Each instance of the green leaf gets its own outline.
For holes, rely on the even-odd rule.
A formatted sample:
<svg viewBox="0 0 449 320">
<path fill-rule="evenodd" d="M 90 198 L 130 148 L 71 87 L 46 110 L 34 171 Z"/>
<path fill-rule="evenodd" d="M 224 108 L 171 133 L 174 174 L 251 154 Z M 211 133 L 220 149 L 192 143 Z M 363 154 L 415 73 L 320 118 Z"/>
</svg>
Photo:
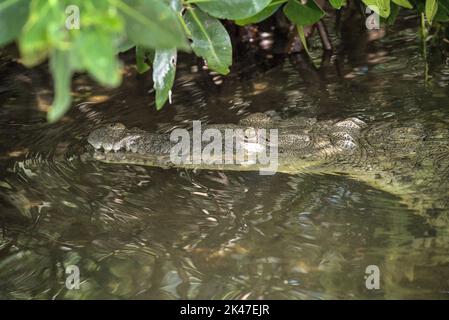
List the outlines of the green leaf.
<svg viewBox="0 0 449 320">
<path fill-rule="evenodd" d="M 135 45 L 133 42 L 126 38 L 122 39 L 121 40 L 119 36 L 117 47 L 116 49 L 116 53 L 122 53 L 127 51 L 136 46 Z"/>
<path fill-rule="evenodd" d="M 399 9 L 400 7 L 394 3 L 391 3 L 390 12 L 390 16 L 389 14 L 388 18 L 382 18 L 387 25 L 393 25 L 396 19 L 399 12 Z"/>
<path fill-rule="evenodd" d="M 200 1 L 195 4 L 198 6 L 204 11 L 215 17 L 223 19 L 230 19 L 235 20 L 244 19 L 252 16 L 263 10 L 272 0 L 211 0 L 209 1 Z"/>
<path fill-rule="evenodd" d="M 342 6 L 346 5 L 346 0 L 329 0 L 330 4 L 336 9 L 340 9 Z"/>
<path fill-rule="evenodd" d="M 119 85 L 121 81 L 120 64 L 116 55 L 116 50 L 114 46 L 114 40 L 111 34 L 97 28 L 93 28 L 91 29 L 81 29 L 74 47 L 79 61 L 75 60 L 72 60 L 76 69 L 85 69 L 101 84 L 113 87 Z"/>
<path fill-rule="evenodd" d="M 175 12 L 166 4 L 158 0 L 130 0 L 126 1 L 120 0 L 114 0 L 113 2 L 117 7 L 124 18 L 126 23 L 126 31 L 129 38 L 137 44 L 140 44 L 148 48 L 168 49 L 175 47 L 183 49 L 188 49 L 188 45 L 183 31 Z"/>
<path fill-rule="evenodd" d="M 449 0 L 439 0 L 438 3 L 438 8 L 443 8 L 441 9 L 445 11 L 443 12 L 449 13 Z"/>
<path fill-rule="evenodd" d="M 283 10 L 288 19 L 297 25 L 304 26 L 313 24 L 319 21 L 326 13 L 318 6 L 314 0 L 309 0 L 305 5 L 301 3 L 297 0 L 289 0 L 287 4 Z"/>
<path fill-rule="evenodd" d="M 273 0 L 273 2 L 271 3 L 261 11 L 258 13 L 250 17 L 244 19 L 236 20 L 235 22 L 236 24 L 241 26 L 245 25 L 258 23 L 266 19 L 275 13 L 281 5 L 278 0 Z"/>
<path fill-rule="evenodd" d="M 160 110 L 169 98 L 171 104 L 171 88 L 172 88 L 175 76 L 177 54 L 176 49 L 166 49 L 164 50 L 156 50 L 154 59 L 153 64 L 153 77 L 154 87 L 156 94 L 156 106 L 157 110 Z"/>
<path fill-rule="evenodd" d="M 438 4 L 437 0 L 426 0 L 425 7 L 425 14 L 429 24 L 432 24 L 432 22 L 437 12 L 438 8 Z"/>
<path fill-rule="evenodd" d="M 415 6 L 415 10 L 420 14 L 423 13 L 424 15 L 425 7 L 425 1 L 420 1 L 414 0 L 413 5 Z"/>
<path fill-rule="evenodd" d="M 391 1 L 398 5 L 405 8 L 410 9 L 414 8 L 413 7 L 413 5 L 408 1 L 410 0 L 393 0 Z"/>
<path fill-rule="evenodd" d="M 177 13 L 181 12 L 183 8 L 181 0 L 164 0 L 165 3 L 170 6 L 170 8 L 176 12 Z"/>
<path fill-rule="evenodd" d="M 53 77 L 55 94 L 53 102 L 47 114 L 47 118 L 49 122 L 54 122 L 60 119 L 70 107 L 71 99 L 70 93 L 71 85 L 72 70 L 70 66 L 70 57 L 68 51 L 55 50 L 52 54 L 50 60 L 50 69 Z"/>
<path fill-rule="evenodd" d="M 305 50 L 308 55 L 310 56 L 310 53 L 308 47 L 307 42 L 304 31 L 304 27 L 300 25 L 297 25 L 297 31 L 301 42 L 304 47 Z"/>
<path fill-rule="evenodd" d="M 45 59 L 50 48 L 58 46 L 64 40 L 65 32 L 68 31 L 64 28 L 65 24 L 65 19 L 64 10 L 59 6 L 59 2 L 35 1 L 31 1 L 30 11 L 32 13 L 24 26 L 19 39 L 19 46 L 23 63 L 28 66 L 33 66 L 41 62 Z"/>
<path fill-rule="evenodd" d="M 370 9 L 376 13 L 380 16 L 384 18 L 387 18 L 390 14 L 390 0 L 362 0 L 368 7 Z"/>
<path fill-rule="evenodd" d="M 137 70 L 139 73 L 143 73 L 149 70 L 151 67 L 147 62 L 147 61 L 151 61 L 154 60 L 149 58 L 155 57 L 154 56 L 154 51 L 145 48 L 137 44 L 136 49 L 136 66 Z"/>
<path fill-rule="evenodd" d="M 232 47 L 230 38 L 226 30 L 219 20 L 199 10 L 193 8 L 188 10 L 185 16 L 186 24 L 192 35 L 192 48 L 196 55 L 205 58 L 209 68 L 222 74 L 227 74 L 229 71 L 229 67 L 232 63 Z"/>
<path fill-rule="evenodd" d="M 29 1 L 25 0 L 6 0 L 0 4 L 0 46 L 4 45 L 15 39 L 20 33 L 28 17 L 29 9 Z"/>
<path fill-rule="evenodd" d="M 440 2 L 438 8 L 438 9 L 436 14 L 434 18 L 434 21 L 441 22 L 447 22 L 449 21 L 449 17 L 448 13 L 444 8 L 443 10 Z"/>
<path fill-rule="evenodd" d="M 449 0 L 440 0 L 438 3 L 438 9 L 434 19 L 436 21 L 442 22 L 446 22 L 449 21 Z"/>
</svg>

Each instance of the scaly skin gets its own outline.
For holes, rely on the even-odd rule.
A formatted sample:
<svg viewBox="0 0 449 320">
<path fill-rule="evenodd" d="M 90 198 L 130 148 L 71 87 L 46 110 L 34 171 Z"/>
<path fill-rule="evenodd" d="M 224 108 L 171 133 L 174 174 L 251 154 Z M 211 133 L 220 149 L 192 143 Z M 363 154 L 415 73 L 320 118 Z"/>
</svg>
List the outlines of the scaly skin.
<svg viewBox="0 0 449 320">
<path fill-rule="evenodd" d="M 277 172 L 292 174 L 303 173 L 328 174 L 344 174 L 400 197 L 403 203 L 421 213 L 428 213 L 433 225 L 447 225 L 446 216 L 433 213 L 449 208 L 449 135 L 448 130 L 437 126 L 426 128 L 412 120 L 401 123 L 391 120 L 368 125 L 356 118 L 351 118 L 340 121 L 319 121 L 308 118 L 295 118 L 287 120 L 274 119 L 262 114 L 255 114 L 243 119 L 237 124 L 207 126 L 207 128 L 218 128 L 222 133 L 225 128 L 238 129 L 256 128 L 278 129 L 278 165 Z M 173 164 L 170 160 L 170 151 L 176 142 L 171 142 L 169 134 L 149 133 L 136 128 L 128 129 L 120 124 L 113 124 L 93 131 L 88 138 L 89 143 L 96 149 L 94 156 L 97 160 L 109 163 L 121 163 L 154 166 L 225 170 L 253 171 L 267 166 L 256 163 L 252 164 Z M 245 154 L 261 152 L 245 147 Z M 267 148 L 270 152 L 274 142 L 267 143 Z"/>
</svg>

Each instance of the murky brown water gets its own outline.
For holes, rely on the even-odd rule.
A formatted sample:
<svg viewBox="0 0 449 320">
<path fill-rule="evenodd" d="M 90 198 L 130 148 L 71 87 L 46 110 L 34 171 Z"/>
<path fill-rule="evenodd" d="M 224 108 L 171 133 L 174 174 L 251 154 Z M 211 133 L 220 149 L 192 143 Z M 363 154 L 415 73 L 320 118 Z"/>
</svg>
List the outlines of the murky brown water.
<svg viewBox="0 0 449 320">
<path fill-rule="evenodd" d="M 315 73 L 298 59 L 275 56 L 270 63 L 262 63 L 256 54 L 247 53 L 246 60 L 219 86 L 188 56 L 181 58 L 174 91 L 174 102 L 157 113 L 154 108 L 149 75 L 138 76 L 130 69 L 119 89 L 102 89 L 82 75 L 74 79 L 75 106 L 61 122 L 47 125 L 43 111 L 51 88 L 49 76 L 41 70 L 27 71 L 6 60 L 1 64 L 0 99 L 0 298 L 67 298 L 210 299 L 309 299 L 449 298 L 449 235 L 446 228 L 429 226 L 423 218 L 399 203 L 398 198 L 342 176 L 277 174 L 273 176 L 261 176 L 257 173 L 171 170 L 83 161 L 77 156 L 83 151 L 88 133 L 99 125 L 115 121 L 149 130 L 166 130 L 198 120 L 214 123 L 235 122 L 248 113 L 273 110 L 284 117 L 299 115 L 329 118 L 356 116 L 369 121 L 413 116 L 424 121 L 448 120 L 448 85 L 449 68 L 441 62 L 431 66 L 432 82 L 424 83 L 424 67 L 415 30 L 404 29 L 375 43 L 348 45 L 339 58 Z M 380 270 L 380 290 L 368 290 L 365 286 L 365 268 L 376 264 Z M 81 285 L 80 290 L 67 290 L 65 268 L 76 264 L 80 269 Z"/>
</svg>

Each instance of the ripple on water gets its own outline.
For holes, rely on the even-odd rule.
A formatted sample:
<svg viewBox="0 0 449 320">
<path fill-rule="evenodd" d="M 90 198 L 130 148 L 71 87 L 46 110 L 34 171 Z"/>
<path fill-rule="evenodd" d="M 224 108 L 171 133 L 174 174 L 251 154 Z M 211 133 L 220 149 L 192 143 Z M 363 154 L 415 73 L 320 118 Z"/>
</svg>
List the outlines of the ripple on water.
<svg viewBox="0 0 449 320">
<path fill-rule="evenodd" d="M 35 102 L 24 88 L 2 102 L 1 117 L 2 143 L 0 189 L 0 298 L 152 298 L 309 299 L 334 298 L 444 298 L 448 285 L 447 231 L 425 225 L 425 220 L 399 204 L 397 198 L 342 176 L 314 175 L 287 175 L 261 176 L 255 173 L 172 170 L 134 166 L 102 164 L 79 156 L 85 152 L 87 134 L 101 124 L 118 121 L 147 130 L 167 131 L 175 127 L 188 127 L 197 118 L 211 123 L 235 122 L 246 114 L 257 111 L 275 111 L 282 117 L 297 115 L 337 119 L 357 117 L 367 122 L 415 117 L 423 120 L 428 112 L 439 111 L 438 118 L 447 118 L 445 87 L 446 67 L 436 73 L 436 85 L 430 93 L 421 81 L 422 66 L 414 46 L 404 46 L 412 40 L 409 31 L 399 37 L 383 41 L 378 50 L 358 64 L 344 66 L 341 77 L 330 69 L 323 79 L 301 74 L 298 64 L 286 58 L 267 72 L 248 74 L 231 74 L 217 87 L 201 72 L 192 72 L 187 62 L 178 72 L 172 103 L 157 113 L 148 92 L 152 85 L 136 77 L 126 78 L 121 88 L 105 91 L 92 84 L 89 88 L 106 99 L 87 104 L 80 102 L 60 124 L 45 124 L 43 113 L 29 108 Z M 371 264 L 379 265 L 384 276 L 381 290 L 374 294 L 364 287 L 365 267 Z M 83 290 L 65 290 L 65 266 L 79 265 Z"/>
</svg>

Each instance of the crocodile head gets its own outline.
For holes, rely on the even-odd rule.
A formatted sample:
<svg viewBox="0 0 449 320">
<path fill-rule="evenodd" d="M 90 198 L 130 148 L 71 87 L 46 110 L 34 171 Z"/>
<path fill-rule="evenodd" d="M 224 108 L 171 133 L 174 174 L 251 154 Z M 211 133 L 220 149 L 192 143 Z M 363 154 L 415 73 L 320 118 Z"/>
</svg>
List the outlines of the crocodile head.
<svg viewBox="0 0 449 320">
<path fill-rule="evenodd" d="M 139 139 L 142 135 L 147 133 L 143 131 L 138 129 L 127 129 L 124 124 L 118 123 L 113 123 L 95 130 L 90 133 L 87 140 L 95 149 L 100 150 L 104 150 L 105 152 L 114 151 L 125 150 L 130 151 L 135 141 Z"/>
</svg>

